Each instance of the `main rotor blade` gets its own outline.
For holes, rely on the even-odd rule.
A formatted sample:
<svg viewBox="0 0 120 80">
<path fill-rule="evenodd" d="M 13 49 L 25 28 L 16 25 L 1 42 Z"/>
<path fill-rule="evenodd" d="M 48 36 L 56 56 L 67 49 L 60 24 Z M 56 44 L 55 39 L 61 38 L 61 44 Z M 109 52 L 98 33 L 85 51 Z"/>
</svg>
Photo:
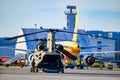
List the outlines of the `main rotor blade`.
<svg viewBox="0 0 120 80">
<path fill-rule="evenodd" d="M 7 38 L 4 40 L 10 40 L 22 37 L 27 36 L 34 34 L 45 32 L 48 30 L 44 30 L 42 31 L 34 32 L 26 34 L 15 36 L 13 37 Z"/>
<path fill-rule="evenodd" d="M 12 42 L 12 43 L 8 43 L 8 44 L 0 44 L 0 46 L 14 45 L 13 44 L 24 43 L 24 42 L 33 42 L 33 41 L 47 41 L 47 39 L 46 38 L 41 38 L 41 39 L 31 39 L 31 40 L 26 40 L 26 41 Z M 65 39 L 62 40 L 62 39 L 55 39 L 55 41 L 68 41 L 68 40 L 65 40 Z M 70 40 L 69 41 L 70 41 Z"/>
<path fill-rule="evenodd" d="M 91 49 L 95 48 L 106 47 L 111 46 L 108 44 L 104 45 L 106 44 L 102 45 L 92 46 L 81 46 L 81 49 L 90 49 L 93 48 Z"/>
<path fill-rule="evenodd" d="M 76 34 L 88 36 L 99 38 L 99 36 L 89 34 L 77 32 L 77 33 L 72 31 L 64 30 L 57 30 L 57 32 L 63 32 L 67 33 Z M 105 39 L 114 40 L 120 41 L 120 39 L 110 38 L 102 36 L 101 38 Z"/>
<path fill-rule="evenodd" d="M 27 36 L 34 34 L 45 32 L 47 32 L 51 31 L 52 33 L 52 31 L 57 32 L 63 32 L 67 33 L 76 34 L 88 36 L 99 38 L 99 36 L 94 36 L 90 34 L 83 33 L 70 31 L 66 30 L 52 29 L 44 29 L 46 30 L 36 32 L 28 33 L 29 34 L 20 35 L 8 38 L 4 39 L 6 40 L 10 40 L 22 37 Z M 119 39 L 109 38 L 102 36 L 101 38 L 105 39 L 116 40 L 120 41 Z"/>
<path fill-rule="evenodd" d="M 0 46 L 5 46 L 15 44 L 27 42 L 38 41 L 46 41 L 48 40 L 44 38 L 42 39 L 36 39 L 24 41 L 15 42 L 7 44 L 3 44 L 1 45 L 0 43 Z"/>
</svg>

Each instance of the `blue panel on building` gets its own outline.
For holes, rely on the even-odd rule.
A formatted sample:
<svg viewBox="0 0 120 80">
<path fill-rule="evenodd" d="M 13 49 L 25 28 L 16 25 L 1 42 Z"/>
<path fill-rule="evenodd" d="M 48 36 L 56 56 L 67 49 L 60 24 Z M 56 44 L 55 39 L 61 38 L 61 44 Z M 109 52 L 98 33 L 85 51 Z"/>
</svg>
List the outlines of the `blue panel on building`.
<svg viewBox="0 0 120 80">
<path fill-rule="evenodd" d="M 12 40 L 5 40 L 5 38 L 0 38 L 0 46 L 4 47 L 15 48 L 16 43 L 16 39 Z M 0 57 L 10 57 L 10 58 L 14 56 L 15 51 L 13 50 L 11 50 L 0 48 Z"/>
</svg>

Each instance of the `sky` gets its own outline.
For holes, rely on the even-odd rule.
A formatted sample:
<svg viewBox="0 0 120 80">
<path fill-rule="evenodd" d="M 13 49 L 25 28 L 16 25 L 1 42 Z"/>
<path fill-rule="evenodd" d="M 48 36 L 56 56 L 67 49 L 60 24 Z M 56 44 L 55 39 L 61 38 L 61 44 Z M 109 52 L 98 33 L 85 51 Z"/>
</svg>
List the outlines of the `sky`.
<svg viewBox="0 0 120 80">
<path fill-rule="evenodd" d="M 17 35 L 18 35 L 20 29 L 23 28 L 35 28 L 35 25 L 33 24 L 37 24 L 37 28 L 40 28 L 38 27 L 42 26 L 45 28 L 61 28 L 66 27 L 67 23 L 66 16 L 64 13 L 64 11 L 68 11 L 66 8 L 67 5 L 74 5 L 78 8 L 80 9 L 79 24 L 79 29 L 85 29 L 85 31 L 90 30 L 94 30 L 111 31 L 120 32 L 120 0 L 0 0 L 0 37 L 11 37 Z"/>
</svg>

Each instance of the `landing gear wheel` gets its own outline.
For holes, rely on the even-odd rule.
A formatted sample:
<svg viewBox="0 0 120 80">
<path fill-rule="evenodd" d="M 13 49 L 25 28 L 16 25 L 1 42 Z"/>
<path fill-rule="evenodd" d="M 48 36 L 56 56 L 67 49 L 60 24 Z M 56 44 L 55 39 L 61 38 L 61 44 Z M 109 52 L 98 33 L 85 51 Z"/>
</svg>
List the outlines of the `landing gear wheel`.
<svg viewBox="0 0 120 80">
<path fill-rule="evenodd" d="M 30 68 L 30 72 L 33 72 L 32 68 Z"/>
<path fill-rule="evenodd" d="M 6 67 L 9 67 L 9 64 L 6 64 Z"/>
<path fill-rule="evenodd" d="M 36 67 L 35 70 L 35 72 L 38 72 L 38 67 Z"/>
<path fill-rule="evenodd" d="M 60 71 L 63 73 L 64 73 L 64 70 Z"/>
<path fill-rule="evenodd" d="M 30 72 L 35 72 L 35 68 L 30 68 Z"/>
<path fill-rule="evenodd" d="M 21 64 L 20 67 L 23 68 L 24 66 L 25 65 Z"/>
<path fill-rule="evenodd" d="M 61 73 L 64 73 L 64 68 L 62 68 L 61 71 Z"/>
</svg>

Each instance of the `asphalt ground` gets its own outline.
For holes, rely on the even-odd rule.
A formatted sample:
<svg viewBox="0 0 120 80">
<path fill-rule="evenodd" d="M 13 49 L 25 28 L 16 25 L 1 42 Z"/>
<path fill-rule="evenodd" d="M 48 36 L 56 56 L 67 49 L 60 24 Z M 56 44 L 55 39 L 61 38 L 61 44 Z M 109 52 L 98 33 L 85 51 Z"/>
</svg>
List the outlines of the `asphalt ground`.
<svg viewBox="0 0 120 80">
<path fill-rule="evenodd" d="M 120 80 L 120 70 L 109 70 L 103 69 L 105 70 L 93 69 L 86 70 L 76 69 L 65 69 L 65 73 L 61 74 L 63 73 L 47 73 L 39 71 L 38 73 L 31 73 L 29 69 L 29 67 L 19 68 L 21 67 L 11 67 L 11 66 L 7 68 L 3 66 L 0 66 L 0 80 L 108 80 L 106 79 L 111 80 Z"/>
</svg>

